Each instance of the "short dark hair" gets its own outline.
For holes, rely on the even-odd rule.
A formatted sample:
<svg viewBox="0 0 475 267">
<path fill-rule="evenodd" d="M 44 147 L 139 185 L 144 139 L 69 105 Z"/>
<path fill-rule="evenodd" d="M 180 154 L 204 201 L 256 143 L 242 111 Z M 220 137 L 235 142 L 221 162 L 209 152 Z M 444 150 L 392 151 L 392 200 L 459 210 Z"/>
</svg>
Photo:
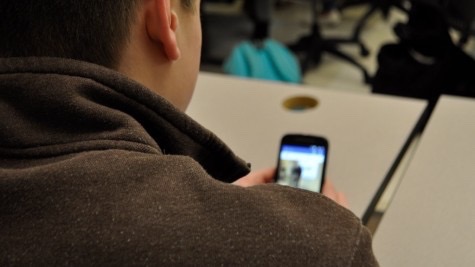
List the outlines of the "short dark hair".
<svg viewBox="0 0 475 267">
<path fill-rule="evenodd" d="M 70 58 L 87 61 L 115 69 L 118 64 L 120 53 L 128 39 L 131 26 L 135 18 L 139 0 L 0 0 L 0 57 L 19 57 L 38 56 L 61 57 Z M 184 8 L 194 8 L 194 0 L 180 0 Z"/>
</svg>

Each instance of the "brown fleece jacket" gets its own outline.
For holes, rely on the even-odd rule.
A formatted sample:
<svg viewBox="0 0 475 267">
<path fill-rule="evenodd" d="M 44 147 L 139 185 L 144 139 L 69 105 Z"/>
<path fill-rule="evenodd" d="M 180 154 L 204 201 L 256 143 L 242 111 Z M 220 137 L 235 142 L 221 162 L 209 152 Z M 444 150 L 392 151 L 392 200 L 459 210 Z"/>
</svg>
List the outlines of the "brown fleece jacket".
<svg viewBox="0 0 475 267">
<path fill-rule="evenodd" d="M 216 136 L 179 111 L 158 95 L 114 71 L 88 63 L 55 58 L 0 58 L 0 265 L 77 266 L 184 266 L 377 266 L 372 250 L 370 233 L 353 214 L 322 195 L 276 185 L 264 185 L 244 189 L 228 183 L 249 172 L 247 165 L 233 154 Z"/>
</svg>

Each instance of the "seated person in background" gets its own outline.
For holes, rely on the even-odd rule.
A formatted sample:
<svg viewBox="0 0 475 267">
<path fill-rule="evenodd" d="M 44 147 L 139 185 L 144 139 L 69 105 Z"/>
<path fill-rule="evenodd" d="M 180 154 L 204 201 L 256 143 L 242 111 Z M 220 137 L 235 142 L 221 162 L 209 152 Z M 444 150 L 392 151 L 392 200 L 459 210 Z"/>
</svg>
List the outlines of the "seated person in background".
<svg viewBox="0 0 475 267">
<path fill-rule="evenodd" d="M 75 266 L 185 265 L 202 266 L 226 265 L 337 266 L 373 266 L 377 264 L 372 252 L 370 233 L 352 213 L 323 195 L 272 184 L 273 169 L 249 174 L 248 165 L 236 156 L 214 135 L 183 113 L 191 98 L 199 68 L 201 37 L 199 0 L 104 0 L 100 1 L 54 0 L 2 0 L 0 4 L 0 175 L 0 257 L 2 265 Z M 338 201 L 339 195 L 327 185 L 327 194 Z"/>
<path fill-rule="evenodd" d="M 257 1 L 253 0 L 244 0 L 244 8 L 253 22 L 254 24 L 254 28 L 253 33 L 251 37 L 254 40 L 263 40 L 269 37 L 270 31 L 271 20 L 273 5 L 274 0 L 261 0 Z"/>
</svg>

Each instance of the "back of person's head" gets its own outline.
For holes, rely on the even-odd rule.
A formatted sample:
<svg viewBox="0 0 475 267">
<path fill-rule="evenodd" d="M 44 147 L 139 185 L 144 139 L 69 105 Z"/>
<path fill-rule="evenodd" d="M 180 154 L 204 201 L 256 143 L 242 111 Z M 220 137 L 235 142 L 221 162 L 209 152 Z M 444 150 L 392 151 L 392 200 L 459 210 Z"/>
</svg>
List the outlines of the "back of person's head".
<svg viewBox="0 0 475 267">
<path fill-rule="evenodd" d="M 118 62 L 118 56 L 127 39 L 131 25 L 134 20 L 136 7 L 140 0 L 33 0 L 1 0 L 0 5 L 0 34 L 2 41 L 0 41 L 0 57 L 21 57 L 38 56 L 61 57 L 83 60 L 110 67 L 115 67 Z"/>
</svg>

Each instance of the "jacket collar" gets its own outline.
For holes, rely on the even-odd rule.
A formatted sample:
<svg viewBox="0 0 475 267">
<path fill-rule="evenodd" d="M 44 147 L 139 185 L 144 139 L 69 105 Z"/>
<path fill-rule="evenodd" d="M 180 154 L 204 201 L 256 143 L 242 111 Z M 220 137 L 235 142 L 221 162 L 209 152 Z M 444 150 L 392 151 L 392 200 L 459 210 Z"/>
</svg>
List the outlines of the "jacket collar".
<svg viewBox="0 0 475 267">
<path fill-rule="evenodd" d="M 116 149 L 123 149 L 147 153 L 181 155 L 190 156 L 196 160 L 215 178 L 228 182 L 235 180 L 248 172 L 247 166 L 241 159 L 237 158 L 229 148 L 211 132 L 205 129 L 163 98 L 146 88 L 115 71 L 93 64 L 68 59 L 50 58 L 5 58 L 0 60 L 0 154 L 9 157 L 48 157 L 93 150 Z"/>
</svg>

